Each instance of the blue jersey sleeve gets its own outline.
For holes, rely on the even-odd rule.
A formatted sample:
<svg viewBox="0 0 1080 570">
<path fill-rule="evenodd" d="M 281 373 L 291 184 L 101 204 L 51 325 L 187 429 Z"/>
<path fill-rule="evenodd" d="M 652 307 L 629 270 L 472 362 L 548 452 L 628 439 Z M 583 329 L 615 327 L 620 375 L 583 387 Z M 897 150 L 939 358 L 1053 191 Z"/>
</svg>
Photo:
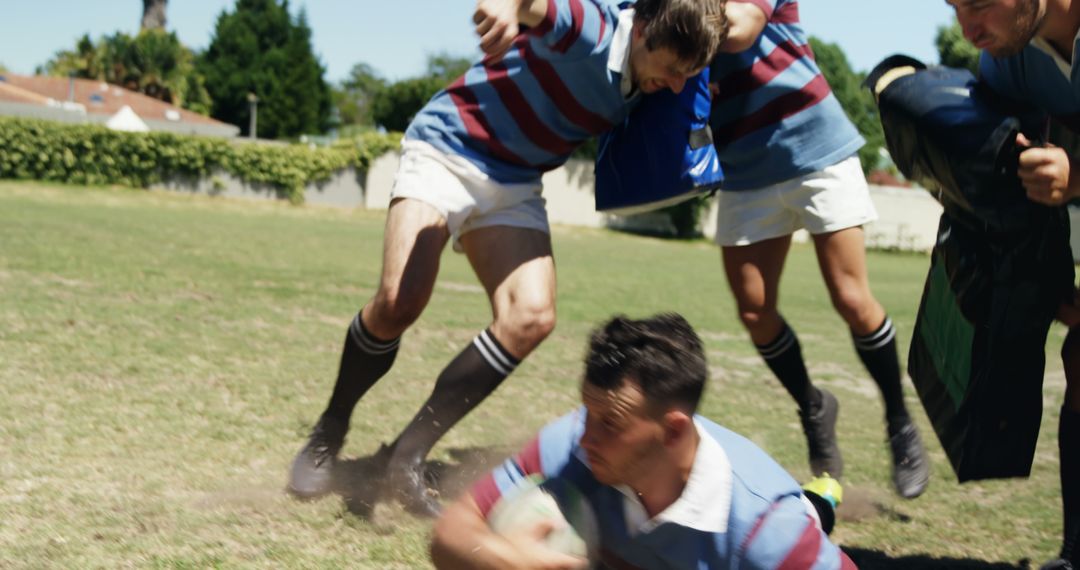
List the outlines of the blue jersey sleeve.
<svg viewBox="0 0 1080 570">
<path fill-rule="evenodd" d="M 797 495 L 788 495 L 775 502 L 768 511 L 762 515 L 744 541 L 741 551 L 741 568 L 760 570 L 850 570 L 856 568 L 855 564 L 833 543 L 821 529 L 816 519 L 810 514 L 806 503 Z"/>
<path fill-rule="evenodd" d="M 544 427 L 521 451 L 507 459 L 474 484 L 470 492 L 485 517 L 492 507 L 507 493 L 517 487 L 536 478 L 545 479 L 559 473 L 570 460 L 579 440 L 583 425 L 583 407 L 570 413 Z"/>
<path fill-rule="evenodd" d="M 603 0 L 548 0 L 546 14 L 542 22 L 525 33 L 541 37 L 546 45 L 556 52 L 566 53 L 571 51 L 589 53 L 598 46 L 605 35 L 611 33 L 617 13 L 617 7 Z"/>
</svg>

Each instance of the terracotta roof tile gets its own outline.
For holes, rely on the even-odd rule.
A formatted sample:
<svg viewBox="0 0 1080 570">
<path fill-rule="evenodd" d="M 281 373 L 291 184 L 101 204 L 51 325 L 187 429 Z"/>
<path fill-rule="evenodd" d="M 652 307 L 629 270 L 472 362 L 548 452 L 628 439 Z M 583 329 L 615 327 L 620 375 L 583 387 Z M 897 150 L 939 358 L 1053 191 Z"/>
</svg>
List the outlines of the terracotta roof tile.
<svg viewBox="0 0 1080 570">
<path fill-rule="evenodd" d="M 111 116 L 127 105 L 144 120 L 170 121 L 169 116 L 178 117 L 177 122 L 224 126 L 226 123 L 181 108 L 119 86 L 100 81 L 84 79 L 75 79 L 74 101 L 85 106 L 87 113 Z M 69 79 L 63 77 L 41 76 L 24 76 L 12 74 L 5 74 L 0 86 L 14 87 L 24 93 L 35 94 L 43 98 L 50 98 L 60 102 L 69 100 Z M 4 99 L 6 93 L 14 90 L 0 90 L 0 99 Z"/>
</svg>

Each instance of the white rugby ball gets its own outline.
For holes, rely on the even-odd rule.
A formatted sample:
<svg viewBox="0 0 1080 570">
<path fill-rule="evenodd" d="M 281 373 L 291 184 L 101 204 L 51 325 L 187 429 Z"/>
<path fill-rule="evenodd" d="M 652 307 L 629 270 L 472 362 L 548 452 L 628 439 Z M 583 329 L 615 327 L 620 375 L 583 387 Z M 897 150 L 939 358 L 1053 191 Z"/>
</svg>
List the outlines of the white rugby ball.
<svg viewBox="0 0 1080 570">
<path fill-rule="evenodd" d="M 585 496 L 572 484 L 564 479 L 553 478 L 541 482 L 535 479 L 528 480 L 501 498 L 493 507 L 488 516 L 488 524 L 493 531 L 504 535 L 526 530 L 543 521 L 553 521 L 555 529 L 546 537 L 545 544 L 556 551 L 584 558 L 594 564 L 599 558 L 599 530 L 595 514 Z"/>
</svg>

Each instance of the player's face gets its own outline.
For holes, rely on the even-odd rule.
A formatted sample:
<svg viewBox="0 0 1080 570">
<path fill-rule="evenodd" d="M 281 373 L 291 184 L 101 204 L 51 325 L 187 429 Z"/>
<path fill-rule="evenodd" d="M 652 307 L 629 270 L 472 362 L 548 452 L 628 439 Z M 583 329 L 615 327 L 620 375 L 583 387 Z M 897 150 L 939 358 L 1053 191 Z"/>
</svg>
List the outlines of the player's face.
<svg viewBox="0 0 1080 570">
<path fill-rule="evenodd" d="M 1034 37 L 1041 26 L 1045 13 L 1043 0 L 945 0 L 954 8 L 965 37 L 969 41 L 977 48 L 986 51 L 997 58 L 1019 53 Z"/>
<path fill-rule="evenodd" d="M 587 411 L 585 431 L 581 439 L 582 448 L 586 451 L 589 464 L 598 482 L 609 485 L 627 484 L 647 476 L 654 462 L 662 457 L 665 431 L 661 423 L 648 413 L 645 396 L 634 382 L 627 381 L 618 389 L 602 389 L 585 382 L 582 391 L 583 401 Z"/>
<path fill-rule="evenodd" d="M 669 89 L 676 93 L 681 92 L 687 80 L 703 70 L 693 69 L 688 63 L 680 61 L 673 51 L 667 48 L 662 48 L 651 50 L 647 48 L 642 33 L 643 25 L 639 22 L 634 25 L 632 32 L 630 63 L 631 78 L 634 85 L 645 93 L 652 93 L 665 89 Z"/>
<path fill-rule="evenodd" d="M 688 79 L 700 73 L 701 69 L 692 69 L 685 63 L 680 61 L 674 52 L 666 48 L 649 50 L 642 45 L 640 49 L 631 54 L 631 70 L 633 83 L 644 93 L 652 93 L 665 89 L 669 89 L 676 93 L 680 93 Z"/>
</svg>

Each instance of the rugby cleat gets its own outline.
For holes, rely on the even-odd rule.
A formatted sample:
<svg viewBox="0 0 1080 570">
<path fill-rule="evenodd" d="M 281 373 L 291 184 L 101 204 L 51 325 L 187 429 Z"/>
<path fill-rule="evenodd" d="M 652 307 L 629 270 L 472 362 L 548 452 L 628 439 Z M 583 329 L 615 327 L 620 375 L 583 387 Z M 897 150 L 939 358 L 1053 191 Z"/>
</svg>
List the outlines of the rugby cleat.
<svg viewBox="0 0 1080 570">
<path fill-rule="evenodd" d="M 925 490 L 928 484 L 930 472 L 929 467 L 929 461 L 915 425 L 909 419 L 896 430 L 890 429 L 889 443 L 892 454 L 892 477 L 896 490 L 903 498 L 912 499 L 921 495 Z"/>
<path fill-rule="evenodd" d="M 324 415 L 314 427 L 308 441 L 295 458 L 291 467 L 287 491 L 296 498 L 310 500 L 326 495 L 333 490 L 333 475 L 337 456 L 344 443 L 347 426 L 339 421 Z"/>
<path fill-rule="evenodd" d="M 1055 559 L 1040 566 L 1040 570 L 1074 570 L 1074 566 L 1067 560 L 1063 559 Z"/>
<path fill-rule="evenodd" d="M 387 483 L 394 499 L 399 501 L 406 510 L 415 515 L 431 518 L 437 518 L 441 512 L 441 506 L 438 500 L 438 492 L 427 487 L 424 466 L 422 459 L 418 461 L 391 462 L 387 469 Z"/>
<path fill-rule="evenodd" d="M 816 476 L 821 476 L 827 473 L 834 478 L 841 479 L 843 470 L 843 459 L 837 443 L 835 428 L 838 414 L 838 401 L 831 393 L 820 388 L 821 400 L 818 406 L 805 412 L 800 410 L 799 414 L 807 441 L 810 467 L 812 472 Z"/>
</svg>

